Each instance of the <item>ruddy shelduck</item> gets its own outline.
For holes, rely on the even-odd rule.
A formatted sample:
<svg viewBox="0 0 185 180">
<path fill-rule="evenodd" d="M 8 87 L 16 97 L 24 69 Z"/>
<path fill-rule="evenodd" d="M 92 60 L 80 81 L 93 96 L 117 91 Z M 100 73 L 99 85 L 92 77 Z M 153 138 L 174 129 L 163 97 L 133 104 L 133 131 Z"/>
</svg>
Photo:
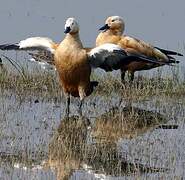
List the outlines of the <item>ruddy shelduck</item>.
<svg viewBox="0 0 185 180">
<path fill-rule="evenodd" d="M 51 55 L 48 56 L 53 56 L 54 62 L 49 62 L 50 64 L 54 64 L 58 73 L 61 85 L 66 96 L 66 116 L 69 117 L 70 96 L 80 97 L 80 102 L 79 111 L 81 115 L 81 109 L 84 98 L 88 96 L 92 93 L 94 88 L 99 83 L 90 81 L 91 68 L 101 68 L 107 71 L 111 71 L 120 69 L 120 67 L 126 66 L 132 62 L 142 62 L 155 64 L 165 64 L 162 62 L 160 62 L 153 58 L 149 58 L 133 53 L 128 53 L 118 45 L 107 43 L 95 48 L 84 48 L 80 39 L 79 32 L 79 27 L 77 21 L 73 18 L 68 18 L 65 24 L 65 30 L 64 32 L 66 35 L 63 41 L 59 44 L 54 43 L 51 39 L 42 37 L 34 37 L 23 40 L 18 43 L 14 44 L 6 44 L 0 45 L 0 50 L 38 50 L 45 51 Z M 48 58 L 51 59 L 51 57 Z"/>
<path fill-rule="evenodd" d="M 174 57 L 170 55 L 175 55 L 182 56 L 182 54 L 152 46 L 152 45 L 141 40 L 125 35 L 123 35 L 125 28 L 125 24 L 123 20 L 120 16 L 111 16 L 106 19 L 105 24 L 104 26 L 99 29 L 99 30 L 103 31 L 97 36 L 96 42 L 96 46 L 99 46 L 105 43 L 112 43 L 118 45 L 124 49 L 127 53 L 136 54 L 142 55 L 146 57 L 155 58 L 159 61 L 173 63 L 177 63 L 180 61 L 176 61 Z M 134 72 L 136 71 L 152 69 L 153 68 L 164 65 L 165 64 L 156 64 L 144 62 L 132 62 L 130 63 L 125 66 L 125 65 L 120 68 L 121 72 L 121 78 L 124 83 L 125 73 L 127 71 L 128 71 L 130 75 L 131 82 L 134 78 Z"/>
</svg>

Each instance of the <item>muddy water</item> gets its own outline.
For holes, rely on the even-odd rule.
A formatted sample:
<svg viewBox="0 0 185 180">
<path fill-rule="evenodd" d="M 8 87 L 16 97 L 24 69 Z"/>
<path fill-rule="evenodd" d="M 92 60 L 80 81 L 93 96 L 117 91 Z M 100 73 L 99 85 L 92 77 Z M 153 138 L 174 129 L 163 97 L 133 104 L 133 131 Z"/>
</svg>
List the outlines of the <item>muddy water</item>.
<svg viewBox="0 0 185 180">
<path fill-rule="evenodd" d="M 119 97 L 114 96 L 106 97 L 95 97 L 91 96 L 86 102 L 84 106 L 84 114 L 86 118 L 89 118 L 93 126 L 91 127 L 79 123 L 73 124 L 75 120 L 71 117 L 70 121 L 63 120 L 64 102 L 52 101 L 46 102 L 41 99 L 37 102 L 35 97 L 28 98 L 20 102 L 18 96 L 13 93 L 8 92 L 4 92 L 1 97 L 0 106 L 1 117 L 0 150 L 0 177 L 3 179 L 55 179 L 61 179 L 65 172 L 66 178 L 77 179 L 120 179 L 124 178 L 131 179 L 138 177 L 147 178 L 157 178 L 162 177 L 164 178 L 185 177 L 184 168 L 185 157 L 184 152 L 185 145 L 184 140 L 185 136 L 184 129 L 184 101 L 166 99 L 165 103 L 161 100 L 154 97 L 144 102 L 133 103 L 134 111 L 151 115 L 146 115 L 147 124 L 140 124 L 139 121 L 135 124 L 126 118 L 126 123 L 123 118 L 128 116 L 120 110 L 126 105 L 124 101 L 119 108 L 115 108 L 119 103 Z M 173 124 L 178 125 L 178 129 L 158 129 L 158 124 Z M 73 99 L 71 110 L 75 115 L 78 103 L 77 100 Z M 110 113 L 112 107 L 114 110 L 114 119 Z M 69 171 L 64 171 L 65 169 L 63 165 L 64 163 Z M 128 129 L 132 127 L 130 130 L 124 130 L 126 125 Z M 156 109 L 161 115 L 155 113 Z M 65 127 L 69 124 L 69 130 Z M 101 114 L 104 114 L 102 118 Z"/>
</svg>

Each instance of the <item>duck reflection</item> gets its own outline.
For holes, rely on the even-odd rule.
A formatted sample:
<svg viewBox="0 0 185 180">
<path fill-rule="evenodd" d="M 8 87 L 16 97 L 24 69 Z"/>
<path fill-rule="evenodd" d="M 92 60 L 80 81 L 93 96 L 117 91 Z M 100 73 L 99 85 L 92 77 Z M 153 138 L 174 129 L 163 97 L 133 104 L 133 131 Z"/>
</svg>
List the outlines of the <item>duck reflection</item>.
<svg viewBox="0 0 185 180">
<path fill-rule="evenodd" d="M 161 123 L 167 122 L 166 120 L 162 115 L 148 111 L 142 110 L 138 108 L 126 107 L 121 110 L 117 107 L 114 107 L 108 112 L 98 117 L 93 125 L 90 125 L 89 120 L 85 118 L 78 118 L 77 116 L 73 116 L 68 119 L 63 119 L 60 124 L 56 133 L 53 137 L 49 145 L 49 158 L 47 164 L 48 167 L 52 167 L 56 170 L 57 178 L 59 180 L 71 179 L 70 178 L 75 170 L 85 170 L 84 167 L 90 167 L 94 173 L 95 172 L 102 173 L 106 175 L 115 176 L 127 175 L 131 173 L 140 172 L 156 172 L 163 171 L 164 169 L 148 167 L 138 163 L 131 163 L 126 161 L 123 156 L 119 151 L 117 147 L 117 141 L 121 138 L 132 138 L 156 127 Z"/>
<path fill-rule="evenodd" d="M 78 118 L 77 116 L 73 116 L 68 119 L 68 118 L 62 120 L 55 135 L 53 137 L 49 145 L 49 159 L 47 165 L 55 169 L 57 173 L 57 179 L 59 180 L 63 180 L 64 179 L 68 180 L 72 173 L 74 169 L 80 169 L 80 167 L 84 160 L 86 147 L 86 141 L 89 122 L 87 119 Z"/>
<path fill-rule="evenodd" d="M 164 116 L 159 113 L 145 110 L 130 106 L 128 106 L 121 109 L 118 107 L 114 107 L 111 109 L 106 113 L 100 116 L 96 119 L 95 124 L 93 130 L 93 136 L 101 139 L 103 138 L 107 141 L 113 141 L 115 142 L 121 138 L 133 138 L 146 132 L 153 129 L 158 128 L 159 125 L 167 122 L 167 120 Z"/>
</svg>

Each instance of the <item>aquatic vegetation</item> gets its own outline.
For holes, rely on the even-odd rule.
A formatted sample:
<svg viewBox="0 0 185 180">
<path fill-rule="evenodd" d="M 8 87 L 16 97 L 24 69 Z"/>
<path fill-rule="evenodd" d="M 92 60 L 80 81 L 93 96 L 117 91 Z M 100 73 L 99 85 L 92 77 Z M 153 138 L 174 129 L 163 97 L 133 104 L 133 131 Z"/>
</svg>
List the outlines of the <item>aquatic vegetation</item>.
<svg viewBox="0 0 185 180">
<path fill-rule="evenodd" d="M 161 75 L 149 78 L 140 76 L 137 77 L 133 83 L 125 82 L 125 84 L 122 84 L 120 78 L 116 76 L 108 74 L 104 76 L 99 77 L 98 75 L 92 74 L 92 80 L 96 80 L 100 82 L 96 90 L 92 96 L 98 94 L 105 96 L 109 96 L 113 93 L 117 93 L 124 98 L 131 99 L 129 98 L 142 99 L 153 96 L 183 96 L 185 93 L 185 80 L 175 81 L 173 77 L 177 78 L 180 75 L 175 74 L 170 78 L 165 77 L 164 79 Z M 6 66 L 0 68 L 0 87 L 3 91 L 3 89 L 13 89 L 15 93 L 19 94 L 23 96 L 25 95 L 43 96 L 47 99 L 48 98 L 59 97 L 61 93 L 58 77 L 56 71 L 49 71 L 35 70 L 34 73 L 30 73 L 24 70 L 24 78 L 19 73 L 13 72 L 8 71 Z"/>
</svg>

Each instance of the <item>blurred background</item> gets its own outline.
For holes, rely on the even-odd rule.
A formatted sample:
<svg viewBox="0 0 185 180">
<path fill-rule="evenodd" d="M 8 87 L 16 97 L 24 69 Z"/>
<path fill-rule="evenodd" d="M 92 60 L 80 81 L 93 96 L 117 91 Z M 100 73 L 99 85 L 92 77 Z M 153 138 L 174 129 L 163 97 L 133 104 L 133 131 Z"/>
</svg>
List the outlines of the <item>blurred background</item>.
<svg viewBox="0 0 185 180">
<path fill-rule="evenodd" d="M 64 35 L 63 31 L 66 18 L 73 16 L 78 20 L 81 28 L 80 30 L 81 38 L 85 46 L 93 46 L 95 42 L 95 39 L 98 33 L 98 28 L 105 23 L 104 22 L 107 16 L 116 15 L 122 16 L 124 18 L 126 25 L 126 34 L 139 38 L 158 46 L 165 48 L 169 48 L 182 51 L 184 45 L 185 19 L 185 1 L 181 0 L 174 1 L 164 0 L 163 1 L 157 0 L 153 1 L 149 0 L 142 0 L 138 1 L 132 0 L 119 0 L 115 1 L 111 0 L 106 2 L 97 0 L 89 1 L 84 0 L 74 1 L 70 0 L 66 1 L 57 0 L 53 1 L 47 0 L 1 0 L 0 13 L 1 31 L 0 39 L 1 43 L 10 42 L 10 41 L 15 42 L 30 36 L 47 36 L 56 41 L 60 41 L 63 39 Z"/>
<path fill-rule="evenodd" d="M 53 1 L 47 0 L 2 0 L 0 8 L 0 20 L 1 24 L 0 35 L 0 43 L 14 42 L 13 43 L 31 36 L 45 36 L 50 38 L 59 43 L 64 37 L 63 31 L 66 18 L 73 16 L 76 18 L 80 25 L 80 35 L 84 46 L 93 47 L 95 44 L 95 40 L 98 34 L 98 29 L 103 25 L 106 18 L 112 15 L 118 15 L 124 18 L 126 25 L 125 34 L 138 38 L 157 46 L 178 51 L 184 54 L 185 43 L 184 39 L 185 25 L 185 1 L 181 0 L 174 1 L 164 0 L 163 1 L 157 0 L 153 1 L 149 0 L 142 0 L 138 1 L 132 0 L 119 0 L 115 1 L 111 0 L 106 2 L 97 0 L 89 1 L 84 0 L 74 1 L 70 0 L 66 1 L 57 0 Z M 184 62 L 181 62 L 180 66 L 181 74 L 184 74 L 182 70 Z M 183 61 L 183 57 L 178 59 Z"/>
</svg>

